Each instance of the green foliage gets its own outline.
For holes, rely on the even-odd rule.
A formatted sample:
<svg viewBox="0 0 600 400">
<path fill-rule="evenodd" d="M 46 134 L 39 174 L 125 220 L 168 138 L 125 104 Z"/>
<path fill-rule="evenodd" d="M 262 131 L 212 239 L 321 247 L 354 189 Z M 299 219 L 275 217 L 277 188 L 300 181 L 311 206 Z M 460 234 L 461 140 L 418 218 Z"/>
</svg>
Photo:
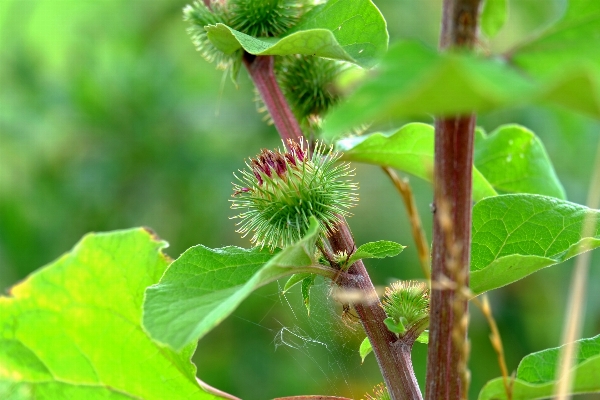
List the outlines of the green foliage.
<svg viewBox="0 0 600 400">
<path fill-rule="evenodd" d="M 141 326 L 141 309 L 143 294 L 146 287 L 158 281 L 170 261 L 160 251 L 167 244 L 142 228 L 103 234 L 90 234 L 84 237 L 74 249 L 12 288 L 9 297 L 0 297 L 0 398 L 55 400 L 60 398 L 115 399 L 143 398 L 148 399 L 214 399 L 200 389 L 195 380 L 195 368 L 189 361 L 195 349 L 194 343 L 181 348 L 176 352 L 161 348 L 147 337 Z"/>
<path fill-rule="evenodd" d="M 440 53 L 417 42 L 404 41 L 393 44 L 379 66 L 376 77 L 367 81 L 361 86 L 343 103 L 328 116 L 324 123 L 324 137 L 334 138 L 361 124 L 426 114 L 445 115 L 453 115 L 468 112 L 480 112 L 524 103 L 532 94 L 534 89 L 533 84 L 516 71 L 500 61 L 479 58 L 461 53 Z"/>
<path fill-rule="evenodd" d="M 600 212 L 577 204 L 545 196 L 520 194 L 522 195 L 503 195 L 485 199 L 477 203 L 473 210 L 473 222 L 470 285 L 471 290 L 477 294 L 509 284 L 543 268 L 562 262 L 580 253 L 600 247 Z M 586 218 L 592 218 L 595 223 L 594 233 L 589 237 L 582 237 L 583 224 Z"/>
<path fill-rule="evenodd" d="M 530 75 L 546 82 L 548 87 L 543 90 L 542 98 L 565 107 L 578 110 L 594 117 L 598 118 L 600 107 L 600 3 L 593 0 L 569 0 L 567 4 L 567 9 L 562 19 L 549 27 L 543 32 L 509 52 L 510 61 Z"/>
<path fill-rule="evenodd" d="M 560 362 L 560 353 L 563 347 L 553 348 L 530 354 L 522 359 L 518 368 L 516 378 L 512 383 L 512 400 L 531 400 L 551 397 L 556 392 L 557 378 Z M 587 339 L 582 339 L 575 342 L 577 351 L 573 361 L 573 384 L 570 394 L 600 392 L 600 335 Z M 498 378 L 489 382 L 484 386 L 479 395 L 478 400 L 507 399 L 502 378 Z"/>
<path fill-rule="evenodd" d="M 307 310 L 307 313 L 310 314 L 310 290 L 311 288 L 314 284 L 316 276 L 315 274 L 309 274 L 309 276 L 305 277 L 302 281 L 301 288 L 301 292 L 303 300 L 303 304 L 304 304 Z"/>
<path fill-rule="evenodd" d="M 315 29 L 326 29 L 332 32 L 339 44 L 355 63 L 364 67 L 371 67 L 376 64 L 387 49 L 389 39 L 386 22 L 378 9 L 371 0 L 329 0 L 306 14 L 292 30 L 292 32 L 297 32 Z"/>
<path fill-rule="evenodd" d="M 565 192 L 555 172 L 551 162 L 542 143 L 536 135 L 528 129 L 518 125 L 513 124 L 500 127 L 487 136 L 481 129 L 476 132 L 476 137 L 474 157 L 474 163 L 477 168 L 496 190 L 506 193 L 526 193 L 546 195 L 565 200 Z"/>
<path fill-rule="evenodd" d="M 368 337 L 364 337 L 366 338 L 361 342 L 359 349 L 359 354 L 361 358 L 361 363 L 364 363 L 366 356 L 372 352 L 372 346 L 370 342 Z"/>
<path fill-rule="evenodd" d="M 484 34 L 489 38 L 494 37 L 503 26 L 508 15 L 508 9 L 507 0 L 484 0 L 483 9 L 481 15 L 481 28 Z"/>
<path fill-rule="evenodd" d="M 401 42 L 394 45 L 383 59 L 377 76 L 364 84 L 326 120 L 324 127 L 325 136 L 332 139 L 360 124 L 425 114 L 444 115 L 453 115 L 471 112 L 483 112 L 533 102 L 551 102 L 596 117 L 600 115 L 600 5 L 592 0 L 573 0 L 570 4 L 563 19 L 540 36 L 510 51 L 505 58 L 485 58 L 457 53 L 439 53 L 416 42 Z M 499 10 L 490 10 L 487 25 L 501 26 Z"/>
<path fill-rule="evenodd" d="M 572 74 L 571 68 L 583 65 L 590 66 L 590 72 L 598 78 L 600 74 L 600 3 L 594 0 L 569 0 L 567 4 L 566 12 L 560 21 L 547 27 L 542 33 L 519 45 L 509 53 L 510 60 L 533 76 L 543 78 L 558 76 L 565 77 Z M 591 88 L 581 87 L 583 94 L 591 90 Z M 594 86 L 597 88 L 598 80 Z"/>
<path fill-rule="evenodd" d="M 0 172 L 0 278 L 6 286 L 71 244 L 83 232 L 146 224 L 157 228 L 176 244 L 173 255 L 197 242 L 212 246 L 240 239 L 229 234 L 230 224 L 223 223 L 226 210 L 217 200 L 226 198 L 232 160 L 241 159 L 249 146 L 271 147 L 267 133 L 252 117 L 253 109 L 235 101 L 239 93 L 222 92 L 221 118 L 214 118 L 218 76 L 199 72 L 199 59 L 186 41 L 170 40 L 181 34 L 180 7 L 164 0 L 132 5 L 127 1 L 91 2 L 6 1 L 0 4 L 0 14 L 22 16 L 5 20 L 0 29 L 4 45 L 0 50 L 1 105 Z M 13 290 L 14 298 L 0 299 L 0 326 L 17 328 L 14 333 L 31 338 L 26 348 L 3 336 L 0 348 L 0 398 L 144 398 L 184 396 L 206 398 L 195 385 L 190 357 L 193 345 L 178 353 L 154 345 L 140 330 L 139 311 L 143 287 L 156 282 L 167 265 L 139 268 L 142 250 L 125 258 L 113 244 L 101 247 L 117 259 L 110 262 L 61 275 L 71 292 L 66 292 L 54 275 L 63 258 L 28 278 Z M 539 90 L 518 92 L 506 105 L 542 99 L 596 116 L 600 107 L 598 81 L 598 5 L 592 1 L 571 0 L 565 17 L 557 24 L 502 56 L 519 73 L 540 84 Z M 524 120 L 544 137 L 550 154 L 564 154 L 560 170 L 570 198 L 582 198 L 589 143 L 597 130 L 593 121 L 545 110 L 522 108 L 501 113 L 501 121 Z M 235 368 L 240 371 L 263 371 L 271 383 L 314 391 L 321 380 L 315 374 L 300 384 L 293 364 L 272 366 L 246 346 L 247 331 L 232 322 L 231 336 L 213 338 L 210 347 L 246 352 Z M 305 26 L 320 26 L 327 42 L 365 67 L 377 63 L 377 57 L 350 47 L 372 24 L 355 27 L 360 18 L 347 18 L 339 31 L 337 17 L 343 18 L 349 5 L 373 5 L 367 1 L 330 2 L 328 21 L 306 17 Z M 405 12 L 413 6 L 405 2 L 383 1 L 377 3 L 395 17 L 391 29 L 406 31 L 411 37 L 426 37 L 425 31 L 438 33 L 439 7 L 418 5 L 423 14 Z M 233 71 L 238 67 L 242 48 L 237 40 L 228 56 L 214 46 L 203 26 L 222 23 L 234 28 L 227 14 L 196 15 L 194 39 L 213 47 L 202 55 Z M 544 342 L 554 326 L 539 327 L 539 318 L 520 309 L 509 316 L 499 314 L 499 323 L 507 324 L 523 348 L 507 349 L 513 356 L 531 345 L 525 330 L 536 327 L 535 343 Z M 547 12 L 538 7 L 524 13 L 531 2 L 513 2 L 522 13 L 508 21 L 513 42 L 530 26 L 542 23 Z M 551 167 L 535 160 L 518 171 L 541 173 L 535 192 L 559 197 L 560 184 L 556 185 Z M 220 351 L 212 359 L 200 352 L 202 368 L 215 375 L 217 384 L 242 391 L 244 383 L 233 383 L 221 369 L 227 355 Z M 475 159 L 474 179 L 502 192 L 529 191 L 517 185 L 510 189 L 492 175 L 502 167 L 491 165 L 485 172 Z M 38 361 L 51 355 L 60 370 L 71 368 L 80 376 L 95 368 L 99 375 L 82 382 L 57 374 L 50 376 Z M 389 216 L 390 208 L 376 206 L 367 194 L 361 201 L 370 211 L 363 227 L 370 229 L 373 220 Z M 580 380 L 597 377 L 597 361 L 586 360 Z M 132 315 L 130 329 L 125 331 L 110 318 L 121 312 Z M 474 387 L 489 368 L 481 354 L 477 355 Z M 514 383 L 521 397 L 534 397 L 541 393 L 520 382 Z M 512 292 L 510 300 L 521 305 L 541 296 Z M 55 327 L 79 332 L 79 323 L 90 323 L 83 334 L 59 336 Z M 398 227 L 387 220 L 376 229 L 384 237 Z M 19 290 L 35 283 L 35 296 L 18 298 Z M 484 9 L 483 30 L 498 29 L 499 20 L 488 20 Z M 381 265 L 374 279 L 384 279 L 395 273 Z M 137 383 L 136 392 L 118 391 L 124 386 L 110 384 L 117 380 L 124 385 Z M 19 306 L 24 314 L 5 324 L 5 316 L 13 317 L 13 304 Z M 481 118 L 483 126 L 495 126 L 498 114 Z M 32 380 L 16 383 L 16 373 L 38 375 Z M 55 308 L 59 324 L 39 314 Z M 387 37 L 383 18 L 374 37 Z M 79 309 L 91 298 L 93 304 L 77 314 L 71 299 Z M 353 223 L 359 235 L 364 233 L 359 216 Z M 90 361 L 74 356 L 73 343 Z M 79 256 L 77 263 L 87 266 L 95 263 Z M 306 301 L 304 285 L 313 275 L 307 274 L 303 280 L 302 295 Z M 377 169 L 364 173 L 375 182 Z M 337 359 L 341 368 L 352 369 L 352 365 Z M 109 235 L 88 235 L 86 242 Z M 113 287 L 126 277 L 125 289 Z M 319 39 L 320 32 L 299 35 Z M 248 122 L 240 132 L 235 121 Z M 313 48 L 310 42 L 303 48 L 308 55 Z M 352 387 L 361 385 L 359 375 L 352 382 Z M 409 23 L 397 23 L 408 13 Z M 41 350 L 32 355 L 32 342 Z M 39 300 L 42 285 L 47 296 Z M 260 359 L 260 369 L 254 367 L 254 359 Z M 508 82 L 498 73 L 500 85 Z M 327 376 L 325 387 L 336 377 Z M 278 43 L 272 37 L 262 43 Z M 109 359 L 99 353 L 108 349 Z M 556 290 L 551 281 L 543 284 Z M 91 362 L 101 360 L 99 369 Z"/>
<path fill-rule="evenodd" d="M 282 292 L 284 294 L 297 284 L 301 282 L 306 278 L 310 277 L 313 274 L 307 273 L 300 273 L 292 275 L 288 280 L 287 280 Z"/>
<path fill-rule="evenodd" d="M 289 55 L 296 54 L 317 56 L 352 62 L 365 67 L 373 66 L 380 55 L 387 47 L 388 38 L 385 22 L 379 11 L 370 0 L 333 0 L 315 8 L 303 16 L 294 27 L 279 38 L 257 38 L 221 23 L 205 26 L 208 37 L 214 46 L 226 54 L 231 54 L 240 48 L 253 55 Z"/>
<path fill-rule="evenodd" d="M 318 223 L 313 217 L 308 231 L 305 237 L 297 243 L 289 246 L 273 256 L 268 252 L 256 248 L 249 250 L 233 247 L 210 249 L 200 245 L 190 249 L 170 265 L 158 284 L 151 286 L 147 289 L 143 307 L 143 326 L 153 339 L 170 347 L 178 350 L 196 342 L 234 311 L 236 307 L 256 289 L 266 284 L 290 275 L 300 273 L 318 273 L 330 276 L 329 271 L 317 266 L 314 258 L 316 241 L 319 235 Z"/>
<path fill-rule="evenodd" d="M 521 126 L 513 124 L 500 127 L 488 136 L 478 128 L 475 146 L 473 176 L 473 197 L 475 201 L 497 195 L 496 190 L 508 193 L 527 193 L 547 195 L 563 199 L 565 195 L 564 190 L 556 175 L 542 143 L 533 132 Z M 433 173 L 434 145 L 434 128 L 430 125 L 419 123 L 408 123 L 394 133 L 388 134 L 377 133 L 339 140 L 336 144 L 337 148 L 344 153 L 342 159 L 393 167 L 431 182 Z"/>
<path fill-rule="evenodd" d="M 434 142 L 434 131 L 431 125 L 419 123 L 408 123 L 392 134 L 375 133 L 368 135 L 340 140 L 336 142 L 337 149 L 343 152 L 343 160 L 363 162 L 384 166 L 389 166 L 411 174 L 430 182 L 433 176 Z M 473 198 L 478 201 L 485 197 L 497 195 L 496 191 L 480 172 L 474 166 L 473 173 Z"/>
<path fill-rule="evenodd" d="M 395 242 L 382 240 L 382 241 L 371 242 L 361 245 L 349 258 L 346 263 L 347 267 L 350 266 L 360 259 L 371 258 L 378 258 L 393 257 L 401 253 L 405 247 Z"/>
<path fill-rule="evenodd" d="M 301 282 L 301 292 L 304 306 L 306 307 L 308 314 L 310 314 L 310 290 L 314 283 L 316 278 L 316 274 L 310 273 L 302 273 L 298 274 L 295 274 L 290 277 L 284 286 L 283 294 L 297 284 Z"/>
</svg>

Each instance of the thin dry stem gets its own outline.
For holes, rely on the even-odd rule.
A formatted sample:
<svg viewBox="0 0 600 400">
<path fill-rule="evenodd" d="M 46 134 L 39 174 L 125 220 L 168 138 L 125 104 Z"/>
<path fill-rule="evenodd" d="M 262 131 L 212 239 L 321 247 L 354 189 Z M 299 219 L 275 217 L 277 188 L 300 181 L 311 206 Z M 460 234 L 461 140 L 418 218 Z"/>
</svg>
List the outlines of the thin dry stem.
<svg viewBox="0 0 600 400">
<path fill-rule="evenodd" d="M 431 280 L 429 247 L 427 240 L 417 208 L 415 200 L 410 186 L 407 180 L 399 177 L 391 167 L 381 167 L 389 177 L 403 199 L 404 203 L 411 225 L 411 232 L 416 245 L 418 255 L 423 273 L 427 281 Z"/>
<path fill-rule="evenodd" d="M 589 251 L 579 255 L 576 260 L 571 285 L 562 342 L 566 344 L 561 352 L 559 373 L 557 377 L 558 381 L 556 399 L 561 400 L 569 399 L 573 381 L 573 375 L 572 371 L 574 356 L 577 350 L 575 341 L 579 338 L 582 328 L 582 322 L 585 306 L 586 286 L 591 254 Z M 587 202 L 588 207 L 595 209 L 600 208 L 600 142 L 599 140 L 596 156 L 595 164 L 590 185 Z M 592 236 L 596 228 L 595 223 L 596 218 L 592 214 L 588 214 L 584 220 L 582 231 L 582 237 L 587 237 Z"/>
<path fill-rule="evenodd" d="M 487 295 L 484 294 L 481 301 L 477 298 L 472 299 L 474 304 L 479 308 L 486 319 L 491 330 L 490 341 L 497 356 L 498 362 L 503 378 L 503 382 L 508 400 L 512 400 L 512 385 L 513 381 L 509 375 L 505 359 L 502 341 L 500 333 L 495 320 L 493 316 Z"/>
<path fill-rule="evenodd" d="M 232 400 L 241 400 L 241 399 L 235 396 L 222 391 L 216 388 L 215 388 L 199 379 L 200 378 L 196 377 L 196 380 L 200 387 L 203 389 L 207 392 L 225 399 Z"/>
</svg>

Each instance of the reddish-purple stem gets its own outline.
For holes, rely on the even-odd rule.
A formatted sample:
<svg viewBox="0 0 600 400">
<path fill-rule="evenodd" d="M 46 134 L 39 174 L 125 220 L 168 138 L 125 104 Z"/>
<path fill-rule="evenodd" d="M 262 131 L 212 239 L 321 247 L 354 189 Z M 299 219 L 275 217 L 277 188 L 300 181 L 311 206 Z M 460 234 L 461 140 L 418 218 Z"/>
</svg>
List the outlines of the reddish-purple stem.
<svg viewBox="0 0 600 400">
<path fill-rule="evenodd" d="M 301 142 L 303 138 L 303 133 L 284 96 L 277 82 L 274 72 L 274 60 L 273 56 L 255 56 L 245 53 L 244 56 L 244 63 L 274 123 L 281 137 L 287 145 L 288 139 L 292 139 L 297 142 Z"/>
<path fill-rule="evenodd" d="M 444 400 L 465 398 L 468 378 L 464 365 L 468 351 L 466 340 L 466 318 L 468 299 L 456 290 L 468 286 L 468 278 L 471 243 L 472 173 L 474 131 L 476 118 L 475 114 L 462 116 L 438 118 L 435 124 L 434 208 L 436 213 L 433 228 L 431 312 L 430 317 L 428 361 L 426 387 L 426 400 Z M 457 47 L 472 48 L 477 41 L 480 0 L 444 0 L 440 49 Z M 452 285 L 442 284 L 449 281 Z M 454 92 L 446 95 L 453 96 Z"/>
</svg>

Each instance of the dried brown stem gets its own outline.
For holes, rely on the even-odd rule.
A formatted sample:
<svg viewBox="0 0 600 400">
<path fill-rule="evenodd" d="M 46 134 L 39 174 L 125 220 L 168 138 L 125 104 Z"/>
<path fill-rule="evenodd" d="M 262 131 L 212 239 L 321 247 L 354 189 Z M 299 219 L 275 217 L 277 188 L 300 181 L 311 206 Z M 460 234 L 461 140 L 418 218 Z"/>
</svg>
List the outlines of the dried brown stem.
<svg viewBox="0 0 600 400">
<path fill-rule="evenodd" d="M 220 397 L 224 399 L 233 400 L 241 400 L 241 399 L 237 397 L 222 391 L 216 388 L 215 388 L 199 379 L 200 378 L 196 377 L 196 380 L 200 387 L 203 389 L 207 392 Z"/>
<path fill-rule="evenodd" d="M 404 203 L 411 225 L 411 232 L 416 245 L 418 255 L 423 273 L 428 282 L 431 279 L 429 247 L 427 240 L 417 208 L 415 200 L 410 186 L 408 181 L 399 177 L 391 167 L 381 167 L 389 177 L 403 199 Z"/>
<path fill-rule="evenodd" d="M 502 341 L 500 333 L 495 320 L 493 316 L 487 295 L 483 294 L 481 300 L 478 298 L 472 298 L 473 303 L 480 309 L 487 321 L 491 331 L 490 336 L 490 340 L 493 348 L 496 353 L 500 369 L 502 374 L 507 400 L 512 400 L 512 380 L 509 374 L 505 359 Z"/>
<path fill-rule="evenodd" d="M 557 394 L 556 399 L 563 400 L 570 398 L 569 394 L 572 388 L 573 374 L 572 370 L 575 354 L 577 350 L 575 341 L 580 337 L 585 307 L 586 285 L 591 255 L 589 251 L 581 254 L 577 257 L 570 287 L 570 292 L 565 320 L 565 325 L 562 340 L 565 345 L 562 350 L 560 358 L 560 366 L 558 376 Z M 600 141 L 596 153 L 596 158 L 588 193 L 587 206 L 597 210 L 600 206 Z M 592 236 L 595 230 L 596 219 L 589 213 L 584 220 L 582 230 L 582 237 Z"/>
</svg>

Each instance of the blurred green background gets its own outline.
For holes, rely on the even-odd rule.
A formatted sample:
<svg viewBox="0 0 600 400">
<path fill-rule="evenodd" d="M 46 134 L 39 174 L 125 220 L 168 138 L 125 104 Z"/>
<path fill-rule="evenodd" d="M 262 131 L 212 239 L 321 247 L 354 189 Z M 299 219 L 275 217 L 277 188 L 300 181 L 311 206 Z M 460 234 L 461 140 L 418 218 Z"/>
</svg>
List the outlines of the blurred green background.
<svg viewBox="0 0 600 400">
<path fill-rule="evenodd" d="M 257 153 L 261 147 L 275 147 L 281 144 L 273 127 L 264 124 L 253 102 L 253 87 L 243 71 L 238 89 L 198 55 L 186 34 L 181 12 L 186 0 L 0 0 L 0 286 L 3 292 L 24 276 L 69 250 L 84 233 L 148 225 L 172 245 L 166 251 L 174 257 L 198 242 L 211 247 L 250 244 L 236 234 L 229 204 L 233 171 L 242 168 L 244 159 Z M 358 398 L 382 380 L 372 356 L 362 366 L 356 349 L 363 337 L 358 326 L 346 325 L 340 318 L 340 306 L 327 300 L 328 283 L 317 285 L 310 318 L 306 316 L 297 291 L 281 297 L 281 286 L 273 284 L 258 291 L 227 320 L 199 343 L 195 359 L 201 379 L 247 400 L 298 394 L 333 394 Z M 572 263 L 568 262 L 491 293 L 494 310 L 503 337 L 509 369 L 515 369 L 519 360 L 527 353 L 559 345 Z M 571 200 L 584 204 L 599 130 L 599 122 L 556 109 L 523 107 L 480 116 L 479 123 L 489 132 L 502 123 L 518 122 L 540 135 Z M 361 199 L 350 222 L 358 243 L 380 239 L 395 240 L 410 247 L 395 259 L 367 263 L 376 284 L 383 285 L 394 279 L 421 278 L 407 220 L 397 193 L 377 167 L 356 165 Z M 442 0 L 374 0 L 388 21 L 391 41 L 410 37 L 436 46 Z M 503 50 L 559 17 L 564 4 L 558 0 L 511 1 L 509 22 L 492 43 L 481 42 L 482 49 Z M 489 330 L 478 310 L 472 307 L 471 340 L 472 399 L 486 380 L 501 374 L 488 339 Z M 598 267 L 591 269 L 584 336 L 592 336 L 600 332 L 600 292 L 593 289 L 600 276 Z M 431 190 L 428 185 L 413 178 L 412 183 L 429 237 Z M 426 345 L 415 345 L 414 362 L 420 384 L 424 382 Z M 600 263 L 597 253 L 592 262 Z"/>
</svg>

